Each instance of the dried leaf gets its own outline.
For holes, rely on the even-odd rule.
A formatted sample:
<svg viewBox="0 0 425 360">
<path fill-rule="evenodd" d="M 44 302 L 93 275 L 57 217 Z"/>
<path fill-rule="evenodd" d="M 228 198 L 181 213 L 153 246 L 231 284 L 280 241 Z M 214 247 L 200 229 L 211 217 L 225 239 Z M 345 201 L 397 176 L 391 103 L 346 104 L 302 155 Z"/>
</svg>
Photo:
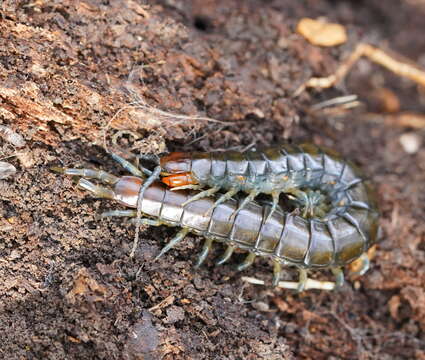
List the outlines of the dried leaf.
<svg viewBox="0 0 425 360">
<path fill-rule="evenodd" d="M 334 23 L 327 23 L 323 21 L 309 18 L 304 18 L 299 21 L 297 26 L 296 31 L 305 38 L 313 45 L 329 47 L 340 45 L 347 41 L 347 36 L 345 28 L 342 25 Z"/>
</svg>

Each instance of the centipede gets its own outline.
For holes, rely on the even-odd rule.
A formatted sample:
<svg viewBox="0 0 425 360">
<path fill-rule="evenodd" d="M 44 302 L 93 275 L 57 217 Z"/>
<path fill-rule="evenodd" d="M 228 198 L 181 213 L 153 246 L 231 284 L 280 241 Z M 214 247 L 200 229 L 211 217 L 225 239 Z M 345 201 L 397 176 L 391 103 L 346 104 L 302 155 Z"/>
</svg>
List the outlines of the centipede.
<svg viewBox="0 0 425 360">
<path fill-rule="evenodd" d="M 299 272 L 297 291 L 304 291 L 308 278 L 308 270 L 330 269 L 336 277 L 336 288 L 340 288 L 344 282 L 343 267 L 360 257 L 362 261 L 361 275 L 367 271 L 369 262 L 365 252 L 379 240 L 379 212 L 371 189 L 357 168 L 337 154 L 312 145 L 302 145 L 268 149 L 244 154 L 235 152 L 215 153 L 172 153 L 158 159 L 158 166 L 152 171 L 141 166 L 136 166 L 115 154 L 111 156 L 132 175 L 119 177 L 101 170 L 68 168 L 51 168 L 56 172 L 80 177 L 78 185 L 97 197 L 113 200 L 130 209 L 124 210 L 113 210 L 103 213 L 101 217 L 129 217 L 131 222 L 140 225 L 181 227 L 179 231 L 160 252 L 157 258 L 162 256 L 179 243 L 190 233 L 203 237 L 205 241 L 196 263 L 197 268 L 205 261 L 215 242 L 224 244 L 227 248 L 216 263 L 220 265 L 229 260 L 235 250 L 240 249 L 248 253 L 244 261 L 236 267 L 241 271 L 252 265 L 257 257 L 269 258 L 273 265 L 272 285 L 276 286 L 281 278 L 284 266 L 294 266 Z M 283 209 L 276 201 L 276 193 L 290 194 L 288 200 L 293 202 L 293 210 Z M 273 203 L 254 201 L 255 196 L 260 193 L 272 194 Z M 233 197 L 239 191 L 248 192 L 248 196 L 240 201 Z M 108 186 L 95 184 L 87 179 L 95 179 Z M 225 194 L 219 194 L 217 188 L 228 190 Z"/>
</svg>

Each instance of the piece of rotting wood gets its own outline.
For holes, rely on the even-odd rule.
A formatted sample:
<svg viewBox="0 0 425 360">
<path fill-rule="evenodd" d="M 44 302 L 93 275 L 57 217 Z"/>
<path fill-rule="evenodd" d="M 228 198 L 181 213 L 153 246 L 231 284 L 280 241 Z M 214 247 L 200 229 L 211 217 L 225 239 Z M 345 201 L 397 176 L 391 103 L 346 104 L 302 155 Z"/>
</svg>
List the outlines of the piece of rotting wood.
<svg viewBox="0 0 425 360">
<path fill-rule="evenodd" d="M 380 49 L 366 43 L 359 43 L 355 49 L 351 54 L 337 69 L 334 73 L 326 77 L 313 77 L 308 80 L 297 89 L 294 94 L 295 97 L 299 95 L 308 88 L 322 89 L 334 86 L 343 79 L 358 60 L 362 57 L 366 57 L 373 62 L 382 66 L 399 76 L 407 78 L 415 82 L 420 85 L 425 87 L 425 71 L 420 69 L 416 66 L 404 61 L 399 60 Z"/>
</svg>

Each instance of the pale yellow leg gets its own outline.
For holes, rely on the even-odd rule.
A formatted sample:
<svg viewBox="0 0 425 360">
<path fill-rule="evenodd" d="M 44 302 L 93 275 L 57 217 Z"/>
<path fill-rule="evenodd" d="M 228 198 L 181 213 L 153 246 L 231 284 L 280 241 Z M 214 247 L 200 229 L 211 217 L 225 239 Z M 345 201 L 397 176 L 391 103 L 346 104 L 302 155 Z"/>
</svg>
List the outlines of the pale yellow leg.
<svg viewBox="0 0 425 360">
<path fill-rule="evenodd" d="M 220 190 L 220 187 L 214 187 L 207 190 L 201 192 L 195 195 L 183 203 L 182 206 L 185 206 L 190 203 L 199 199 L 211 196 Z"/>
</svg>

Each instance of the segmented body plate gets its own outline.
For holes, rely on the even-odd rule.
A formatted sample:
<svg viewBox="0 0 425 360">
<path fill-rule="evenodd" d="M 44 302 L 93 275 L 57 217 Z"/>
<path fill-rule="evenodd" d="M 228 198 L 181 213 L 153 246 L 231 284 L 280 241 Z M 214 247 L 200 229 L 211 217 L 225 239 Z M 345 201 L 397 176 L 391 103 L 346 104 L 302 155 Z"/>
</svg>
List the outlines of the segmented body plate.
<svg viewBox="0 0 425 360">
<path fill-rule="evenodd" d="M 277 190 L 283 192 L 289 189 L 304 187 L 325 187 L 329 185 L 335 189 L 361 180 L 359 171 L 333 151 L 310 144 L 302 144 L 298 146 L 289 145 L 261 150 L 242 153 L 234 151 L 215 153 L 192 153 L 191 172 L 201 185 L 218 186 L 228 189 L 237 186 L 241 191 L 249 192 L 255 189 L 259 192 L 270 193 Z"/>
<path fill-rule="evenodd" d="M 261 256 L 273 257 L 284 262 L 308 268 L 342 266 L 353 260 L 362 254 L 376 238 L 376 218 L 371 216 L 369 209 L 355 210 L 355 213 L 347 212 L 351 217 L 347 219 L 338 215 L 334 215 L 326 221 L 315 219 L 305 219 L 298 215 L 285 212 L 277 211 L 266 221 L 271 206 L 265 205 L 261 206 L 255 202 L 251 202 L 237 214 L 233 221 L 230 221 L 231 215 L 237 208 L 238 202 L 232 199 L 216 207 L 211 215 L 204 215 L 214 202 L 214 197 L 197 200 L 186 205 L 181 205 L 194 194 L 190 191 L 179 191 L 175 192 L 168 189 L 162 183 L 155 183 L 145 191 L 142 203 L 142 210 L 144 214 L 157 218 L 169 225 L 188 228 L 193 232 L 209 238 L 247 250 Z M 133 201 L 125 203 L 128 206 L 136 207 L 136 196 Z"/>
</svg>

